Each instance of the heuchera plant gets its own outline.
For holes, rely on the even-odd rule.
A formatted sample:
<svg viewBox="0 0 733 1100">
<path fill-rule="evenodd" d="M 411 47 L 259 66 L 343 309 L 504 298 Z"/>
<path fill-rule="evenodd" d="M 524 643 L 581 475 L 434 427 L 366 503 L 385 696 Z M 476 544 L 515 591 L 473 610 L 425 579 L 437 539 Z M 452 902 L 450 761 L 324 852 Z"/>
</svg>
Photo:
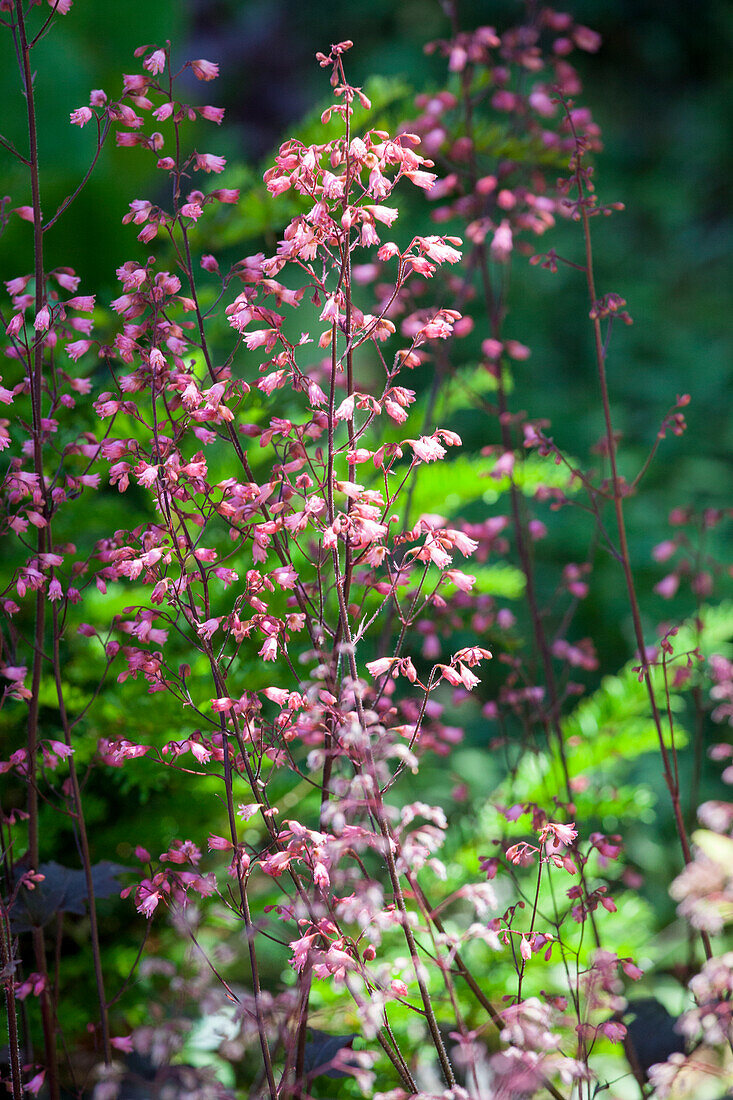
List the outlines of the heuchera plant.
<svg viewBox="0 0 733 1100">
<path fill-rule="evenodd" d="M 2 0 L 3 23 L 15 37 L 27 113 L 28 151 L 2 144 L 29 171 L 30 203 L 12 208 L 32 234 L 33 270 L 7 278 L 1 321 L 7 338 L 2 519 L 8 569 L 2 593 L 4 701 L 19 737 L 0 765 L 11 793 L 2 813 L 2 954 L 12 1094 L 86 1090 L 95 1079 L 97 1100 L 110 1100 L 131 1085 L 223 1096 L 235 1082 L 269 1099 L 314 1096 L 328 1078 L 347 1078 L 344 1088 L 387 1097 L 591 1096 L 608 1084 L 602 1057 L 625 1037 L 623 983 L 643 973 L 615 933 L 612 864 L 621 858 L 622 837 L 583 829 L 601 789 L 597 772 L 574 749 L 605 734 L 579 716 L 575 675 L 598 668 L 593 641 L 572 636 L 573 614 L 588 592 L 597 540 L 610 551 L 626 584 L 638 651 L 624 684 L 633 714 L 649 712 L 686 866 L 673 889 L 706 957 L 681 1031 L 711 1051 L 707 1077 L 722 1076 L 729 1033 L 730 954 L 716 954 L 711 943 L 729 918 L 729 877 L 721 855 L 732 825 L 728 803 L 706 803 L 693 851 L 682 802 L 673 714 L 677 694 L 689 686 L 704 707 L 705 611 L 699 607 L 693 642 L 667 627 L 656 648 L 646 645 L 624 520 L 624 500 L 637 486 L 619 475 L 605 368 L 614 321 L 629 320 L 621 295 L 595 289 L 590 219 L 620 208 L 597 202 L 588 158 L 601 144 L 568 54 L 599 47 L 598 35 L 566 15 L 533 8 L 520 28 L 463 31 L 451 5 L 452 37 L 432 46 L 447 57 L 452 89 L 418 99 L 419 118 L 397 132 L 369 127 L 370 99 L 346 79 L 347 40 L 317 56 L 333 87 L 319 142 L 285 141 L 263 181 L 274 200 L 288 192 L 298 208 L 275 247 L 226 265 L 206 247 L 206 208 L 237 207 L 240 191 L 207 182 L 227 168 L 224 157 L 186 147 L 191 121 L 222 122 L 222 108 L 181 102 L 177 82 L 187 69 L 203 84 L 218 76 L 217 64 L 198 59 L 173 72 L 170 47 L 137 49 L 142 71 L 126 75 L 119 101 L 96 89 L 69 121 L 97 133 L 90 173 L 112 130 L 118 145 L 152 153 L 171 193 L 166 206 L 134 198 L 125 217 L 143 247 L 116 271 L 122 293 L 105 308 L 69 268 L 45 269 L 44 238 L 89 179 L 48 219 L 43 212 L 31 51 L 71 0 L 40 13 Z M 531 350 L 505 331 L 510 268 L 515 255 L 551 271 L 566 263 L 586 281 L 605 433 L 596 472 L 555 446 L 546 421 L 511 408 L 512 370 Z M 170 835 L 160 856 L 147 850 L 145 833 L 126 838 L 127 865 L 103 860 L 84 812 L 87 792 L 138 766 L 184 783 L 193 800 L 206 800 L 210 833 Z M 446 809 L 414 796 L 422 755 L 448 756 L 462 736 L 459 717 L 480 707 L 508 761 L 508 782 L 490 794 L 470 861 L 459 862 Z M 63 1045 L 64 916 L 86 914 L 97 1003 L 84 1058 Z M 564 565 L 551 608 L 540 603 L 535 546 L 547 532 L 534 507 L 570 508 L 582 493 L 591 522 L 587 550 Z M 147 929 L 125 975 L 109 963 L 97 902 L 118 892 Z M 188 1066 L 182 1053 L 191 1022 L 176 995 L 222 1025 L 212 1066 Z M 489 560 L 513 559 L 533 644 L 525 654 L 514 613 L 497 599 Z M 451 414 L 462 407 L 483 410 L 497 440 L 463 462 Z M 432 216 L 451 233 L 401 234 L 397 215 L 410 190 L 440 201 Z M 430 479 L 438 464 L 471 476 L 471 520 L 456 512 Z M 147 695 L 174 709 L 179 736 L 139 739 L 137 715 Z M 559 218 L 579 223 L 581 258 L 536 252 L 532 237 L 552 233 Z M 62 819 L 76 850 L 70 868 L 48 860 L 41 824 Z M 510 119 L 512 154 L 491 147 L 477 121 L 485 109 Z M 169 980 L 143 1016 L 123 1009 L 132 981 Z M 730 662 L 712 657 L 716 720 L 729 719 Z M 660 1097 L 690 1068 L 683 1053 L 650 1075 Z M 523 768 L 542 746 L 552 764 L 534 789 Z M 683 431 L 684 394 L 664 419 L 657 436 Z M 482 356 L 467 375 L 457 348 L 479 336 Z M 637 1049 L 628 1055 L 643 1096 L 650 1076 Z M 505 511 L 481 512 L 487 477 Z M 179 970 L 164 949 L 175 937 L 189 948 Z M 494 651 L 496 697 L 478 686 Z M 701 881 L 715 878 L 714 918 Z"/>
</svg>

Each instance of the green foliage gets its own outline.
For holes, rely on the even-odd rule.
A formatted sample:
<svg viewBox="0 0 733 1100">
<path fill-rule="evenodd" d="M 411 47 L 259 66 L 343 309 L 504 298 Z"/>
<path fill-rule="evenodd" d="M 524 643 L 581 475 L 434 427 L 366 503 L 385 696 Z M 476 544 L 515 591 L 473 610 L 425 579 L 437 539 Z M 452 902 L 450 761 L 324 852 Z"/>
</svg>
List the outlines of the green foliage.
<svg viewBox="0 0 733 1100">
<path fill-rule="evenodd" d="M 568 774 L 575 783 L 573 795 L 578 821 L 602 823 L 654 819 L 649 815 L 657 799 L 642 781 L 633 782 L 639 758 L 658 754 L 659 740 L 651 712 L 647 686 L 640 677 L 638 665 L 632 659 L 616 676 L 605 676 L 597 689 L 582 699 L 561 722 Z M 663 664 L 653 666 L 652 678 L 657 698 L 667 698 L 667 714 L 662 716 L 666 748 L 681 753 L 690 741 L 685 725 L 687 697 L 697 682 L 695 676 L 674 688 L 674 671 L 686 665 L 688 655 L 698 648 L 706 655 L 720 651 L 733 637 L 733 604 L 729 602 L 701 609 L 699 615 L 685 622 L 671 641 L 673 652 L 667 655 L 667 691 Z M 545 804 L 564 788 L 564 768 L 558 747 L 552 743 L 533 754 L 525 753 L 495 795 L 497 801 L 507 804 L 514 802 Z"/>
<path fill-rule="evenodd" d="M 421 513 L 437 512 L 449 516 L 463 514 L 475 504 L 494 505 L 508 493 L 512 483 L 526 495 L 532 497 L 540 486 L 571 491 L 569 470 L 565 465 L 557 465 L 551 456 L 545 457 L 534 453 L 524 456 L 517 462 L 511 480 L 507 475 L 495 479 L 492 474 L 498 456 L 472 455 L 459 452 L 456 456 L 435 464 L 423 464 L 416 473 L 410 499 L 410 519 L 414 522 Z M 482 492 L 477 501 L 476 492 L 477 488 Z"/>
</svg>

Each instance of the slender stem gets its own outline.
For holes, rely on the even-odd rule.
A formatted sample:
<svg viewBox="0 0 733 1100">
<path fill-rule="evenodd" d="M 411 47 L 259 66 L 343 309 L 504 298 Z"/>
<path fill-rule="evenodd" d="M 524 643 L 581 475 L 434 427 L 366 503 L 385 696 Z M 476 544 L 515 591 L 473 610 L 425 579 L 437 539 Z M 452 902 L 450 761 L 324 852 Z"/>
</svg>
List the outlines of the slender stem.
<svg viewBox="0 0 733 1100">
<path fill-rule="evenodd" d="M 59 1100 L 60 1096 L 55 1026 L 55 1018 L 50 980 L 46 957 L 43 929 L 35 926 L 32 930 L 32 942 L 36 969 L 42 975 L 43 987 L 39 997 L 44 1044 L 44 1066 L 52 1100 Z"/>
<path fill-rule="evenodd" d="M 13 1100 L 22 1100 L 23 1090 L 17 1020 L 13 948 L 13 942 L 6 907 L 0 903 L 0 966 L 5 974 L 4 982 L 8 1035 L 8 1044 Z"/>
<path fill-rule="evenodd" d="M 112 1054 L 103 973 L 91 856 L 80 787 L 71 741 L 71 731 L 64 696 L 61 668 L 59 614 L 58 604 L 53 603 L 53 667 L 59 712 L 65 743 L 72 753 L 68 758 L 69 772 L 76 823 L 83 867 L 89 908 L 90 932 L 95 978 L 100 1015 L 100 1021 L 104 1060 L 108 1066 L 112 1060 Z"/>
<path fill-rule="evenodd" d="M 239 889 L 241 909 L 244 919 L 258 1026 L 258 1034 L 270 1096 L 272 1100 L 277 1100 L 277 1090 L 265 1024 L 258 964 L 254 940 L 255 931 L 252 923 L 243 871 L 238 862 L 238 838 L 233 799 L 233 785 L 231 759 L 229 748 L 229 739 L 222 719 L 221 729 L 225 782 L 227 814 L 231 838 L 237 863 L 237 877 Z M 212 659 L 211 664 L 212 675 L 219 691 L 223 693 L 223 683 Z"/>
<path fill-rule="evenodd" d="M 35 304 L 37 314 L 44 304 L 44 269 L 36 115 L 29 45 L 26 31 L 22 0 L 16 0 L 15 6 L 23 87 L 26 100 L 33 217 Z M 45 620 L 45 593 L 39 589 L 36 594 L 33 667 L 28 719 L 28 814 L 29 860 L 31 868 L 37 869 L 39 861 L 39 833 L 37 771 L 38 728 Z M 59 1100 L 59 1086 L 54 1014 L 48 981 L 43 930 L 35 927 L 32 934 L 36 966 L 46 980 L 40 1000 L 45 1053 L 45 1066 L 50 1100 Z M 32 409 L 33 463 L 39 491 L 44 499 L 44 511 L 48 520 L 48 505 L 43 468 L 42 439 L 42 406 L 43 340 L 36 336 L 32 351 L 32 366 L 30 370 L 30 393 Z M 47 545 L 45 528 L 38 528 L 37 551 L 40 558 Z"/>
<path fill-rule="evenodd" d="M 400 1051 L 396 1039 L 388 1022 L 385 1015 L 385 1023 L 382 1030 L 377 1033 L 377 1039 L 396 1070 L 403 1084 L 411 1094 L 417 1092 L 418 1088 Z"/>
<path fill-rule="evenodd" d="M 618 472 L 617 449 L 610 406 L 605 356 L 600 318 L 594 308 L 592 319 L 594 351 L 605 425 L 606 445 L 611 471 L 613 491 L 613 505 L 618 535 L 620 559 L 627 592 L 641 669 L 657 734 L 665 781 L 669 792 L 679 839 L 685 863 L 690 863 L 692 856 L 679 795 L 679 787 L 675 780 L 669 754 L 664 741 L 663 725 L 652 677 L 651 667 L 646 653 L 640 608 L 632 570 L 623 505 L 624 487 Z M 573 172 L 577 193 L 577 206 L 582 227 L 585 252 L 585 273 L 588 295 L 592 307 L 597 300 L 595 282 L 589 208 L 592 198 L 586 193 L 582 165 L 582 148 L 576 133 L 577 146 Z M 709 934 L 701 929 L 700 936 L 706 958 L 712 959 L 712 947 Z"/>
<path fill-rule="evenodd" d="M 298 1008 L 298 1013 L 295 1048 L 294 1082 L 292 1092 L 292 1100 L 306 1100 L 307 1094 L 304 1078 L 306 1040 L 309 1000 L 312 977 L 312 969 L 307 964 L 299 978 L 301 987 Z M 285 1082 L 288 1069 L 287 1063 L 282 1078 Z M 280 1094 L 283 1095 L 281 1085 Z M 287 1057 L 290 1058 L 290 1050 Z"/>
<path fill-rule="evenodd" d="M 63 214 L 66 210 L 75 200 L 84 188 L 89 180 L 98 160 L 111 125 L 111 120 L 108 116 L 98 135 L 98 145 L 97 150 L 82 180 L 72 194 L 66 198 L 52 218 L 45 223 L 42 228 L 43 233 L 47 232 Z"/>
<path fill-rule="evenodd" d="M 22 0 L 16 0 L 16 8 L 22 77 L 27 107 L 30 159 L 30 172 L 33 212 L 35 300 L 36 313 L 42 309 L 44 298 L 43 243 L 42 235 L 36 121 L 30 61 L 22 4 Z M 36 780 L 36 765 L 40 682 L 43 657 L 43 642 L 46 598 L 43 592 L 39 589 L 36 594 L 34 648 L 31 697 L 29 704 L 28 732 L 29 775 L 28 779 L 29 845 L 29 858 L 31 867 L 36 869 L 39 859 L 38 826 L 38 800 Z M 29 362 L 32 414 L 34 471 L 39 482 L 39 487 L 43 492 L 43 462 L 41 446 L 41 387 L 43 366 L 41 341 L 36 338 L 32 350 L 32 368 Z M 45 530 L 39 527 L 37 538 L 37 551 L 39 555 L 45 551 Z"/>
<path fill-rule="evenodd" d="M 542 853 L 545 850 L 543 845 L 538 863 L 538 869 L 530 927 L 528 935 L 532 935 L 534 928 L 538 907 L 543 864 Z M 523 960 L 519 976 L 517 997 L 517 1001 L 521 1002 L 521 993 L 526 964 Z"/>
<path fill-rule="evenodd" d="M 395 902 L 402 918 L 402 928 L 409 951 L 427 1022 L 445 1080 L 451 1088 L 455 1083 L 455 1077 L 438 1026 L 428 989 L 422 977 L 416 944 L 409 920 L 409 916 L 395 861 L 396 840 L 387 820 L 384 803 L 382 799 L 362 704 L 357 692 L 355 692 L 357 714 L 365 741 L 365 752 L 376 810 L 375 816 L 384 841 L 383 855 L 386 863 Z M 344 635 L 346 652 L 353 684 L 357 685 L 358 677 L 353 640 L 339 570 L 338 556 L 335 548 L 333 554 L 337 593 Z"/>
<path fill-rule="evenodd" d="M 548 705 L 543 713 L 542 720 L 548 745 L 553 736 L 558 751 L 567 801 L 572 804 L 573 800 L 565 741 L 560 717 L 561 711 L 560 698 L 545 621 L 537 595 L 531 547 L 523 510 L 524 502 L 513 478 L 510 478 L 509 496 L 515 541 L 521 569 L 525 579 L 525 597 L 532 627 L 535 650 L 541 661 Z M 491 336 L 499 341 L 505 313 L 501 294 L 492 285 L 486 248 L 482 243 L 476 246 L 475 252 L 483 290 L 486 313 L 491 325 Z M 514 451 L 514 446 L 503 369 L 503 364 L 498 362 L 496 374 L 500 437 L 504 451 Z M 470 72 L 467 67 L 463 75 L 462 98 L 466 131 L 470 138 L 473 134 L 473 116 L 470 91 Z M 472 141 L 469 165 L 469 178 L 474 194 L 478 178 L 478 168 L 475 160 Z M 589 914 L 592 931 L 597 947 L 601 946 L 600 935 L 592 909 Z M 455 2 L 450 8 L 455 34 L 458 30 L 458 10 Z M 586 895 L 588 891 L 583 868 L 580 873 Z"/>
</svg>

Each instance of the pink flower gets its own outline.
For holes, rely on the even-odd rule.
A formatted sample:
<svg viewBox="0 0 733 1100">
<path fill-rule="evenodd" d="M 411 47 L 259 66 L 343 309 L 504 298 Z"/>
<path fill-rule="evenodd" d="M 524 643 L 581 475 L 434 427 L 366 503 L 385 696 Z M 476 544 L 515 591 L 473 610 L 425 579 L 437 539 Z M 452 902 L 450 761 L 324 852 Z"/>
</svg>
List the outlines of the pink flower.
<svg viewBox="0 0 733 1100">
<path fill-rule="evenodd" d="M 459 261 L 461 257 L 460 251 L 452 245 L 463 243 L 460 238 L 455 237 L 445 238 L 434 236 L 423 238 L 423 245 L 425 248 L 425 254 L 437 263 L 447 262 L 453 264 Z"/>
<path fill-rule="evenodd" d="M 94 308 L 96 295 L 87 295 L 85 296 L 77 296 L 70 299 L 65 303 L 66 306 L 83 312 L 91 312 Z"/>
<path fill-rule="evenodd" d="M 189 840 L 181 841 L 176 839 L 165 853 L 161 853 L 159 858 L 162 860 L 172 862 L 179 865 L 186 863 L 199 864 L 201 857 L 201 853 L 199 847 Z"/>
<path fill-rule="evenodd" d="M 70 358 L 71 358 L 75 361 L 77 360 L 88 351 L 92 344 L 90 340 L 81 339 L 76 341 L 71 342 L 66 345 L 66 351 Z"/>
<path fill-rule="evenodd" d="M 437 178 L 435 173 L 419 170 L 408 170 L 401 173 L 405 176 L 415 185 L 426 190 L 430 190 L 433 186 Z"/>
<path fill-rule="evenodd" d="M 623 1041 L 627 1030 L 624 1024 L 619 1021 L 607 1020 L 600 1025 L 600 1029 L 606 1037 L 613 1043 L 617 1043 Z"/>
<path fill-rule="evenodd" d="M 264 345 L 267 351 L 271 350 L 277 338 L 277 332 L 273 329 L 262 329 L 258 330 L 253 330 L 245 335 L 244 339 L 247 347 L 251 350 Z"/>
<path fill-rule="evenodd" d="M 396 664 L 396 657 L 385 657 L 369 662 L 368 661 L 366 666 L 372 676 L 377 677 L 388 671 L 392 666 Z"/>
<path fill-rule="evenodd" d="M 705 570 L 694 575 L 691 582 L 691 589 L 695 595 L 705 598 L 711 595 L 713 587 L 713 578 L 711 574 Z"/>
<path fill-rule="evenodd" d="M 540 831 L 540 841 L 545 843 L 550 837 L 550 842 L 553 847 L 566 846 L 572 845 L 578 835 L 573 823 L 567 824 L 549 823 Z"/>
<path fill-rule="evenodd" d="M 130 208 L 130 212 L 123 217 L 123 224 L 127 224 L 131 220 L 136 224 L 143 224 L 148 218 L 152 210 L 152 205 L 150 201 L 141 199 L 136 199 L 129 203 Z"/>
<path fill-rule="evenodd" d="M 33 223 L 34 219 L 34 212 L 32 206 L 22 206 L 17 208 L 14 208 L 12 212 L 16 213 L 20 218 Z"/>
<path fill-rule="evenodd" d="M 151 366 L 156 370 L 161 370 L 165 368 L 166 362 L 164 355 L 158 348 L 152 348 L 149 355 L 149 361 Z"/>
<path fill-rule="evenodd" d="M 661 563 L 670 559 L 675 553 L 677 549 L 677 541 L 673 539 L 668 539 L 654 546 L 652 553 L 654 560 Z"/>
<path fill-rule="evenodd" d="M 165 102 L 153 111 L 153 117 L 159 122 L 165 121 L 172 115 L 174 107 L 172 102 Z"/>
<path fill-rule="evenodd" d="M 145 140 L 143 135 L 132 132 L 120 132 L 118 131 L 116 135 L 116 144 L 120 147 L 133 147 L 140 144 Z"/>
<path fill-rule="evenodd" d="M 523 361 L 529 358 L 531 354 L 531 350 L 527 346 L 522 344 L 518 341 L 509 339 L 504 342 L 504 347 L 508 356 L 514 360 Z"/>
<path fill-rule="evenodd" d="M 14 296 L 21 294 L 25 291 L 27 285 L 30 280 L 31 276 L 28 275 L 24 276 L 20 276 L 4 281 L 9 295 Z"/>
<path fill-rule="evenodd" d="M 513 822 L 519 819 L 526 811 L 522 804 L 514 804 L 505 811 L 504 810 L 504 815 L 507 821 Z"/>
<path fill-rule="evenodd" d="M 205 746 L 194 740 L 189 740 L 188 745 L 189 749 L 196 760 L 201 763 L 205 763 L 209 761 L 212 755 L 210 750 Z"/>
<path fill-rule="evenodd" d="M 155 484 L 159 473 L 159 467 L 156 465 L 148 465 L 144 463 L 140 463 L 135 469 L 135 473 L 138 479 L 139 484 L 144 487 L 150 487 Z"/>
<path fill-rule="evenodd" d="M 454 322 L 460 315 L 452 311 L 442 310 L 419 330 L 419 337 L 426 339 L 448 339 L 451 335 Z"/>
<path fill-rule="evenodd" d="M 274 176 L 267 180 L 266 184 L 268 191 L 275 196 L 283 193 L 292 187 L 290 177 L 282 175 L 280 176 Z"/>
<path fill-rule="evenodd" d="M 443 446 L 433 437 L 422 436 L 417 440 L 408 439 L 406 442 L 410 443 L 416 457 L 426 462 L 436 461 L 442 459 L 447 452 Z"/>
<path fill-rule="evenodd" d="M 466 689 L 470 691 L 478 684 L 480 683 L 480 679 L 473 673 L 470 670 L 466 665 L 459 663 L 458 667 L 458 671 L 461 681 Z"/>
<path fill-rule="evenodd" d="M 36 315 L 34 322 L 34 328 L 40 332 L 44 332 L 49 328 L 50 322 L 50 311 L 47 305 L 44 305 Z"/>
<path fill-rule="evenodd" d="M 644 972 L 639 967 L 634 964 L 630 958 L 620 959 L 623 971 L 633 980 L 638 980 L 643 976 Z"/>
<path fill-rule="evenodd" d="M 18 1000 L 24 1001 L 30 994 L 36 997 L 40 996 L 46 985 L 46 980 L 39 972 L 32 972 L 22 983 L 16 986 L 15 994 Z"/>
<path fill-rule="evenodd" d="M 140 94 L 145 92 L 149 83 L 149 77 L 142 74 L 123 74 L 123 94 Z"/>
<path fill-rule="evenodd" d="M 664 599 L 669 599 L 673 598 L 677 591 L 679 586 L 679 578 L 677 574 L 670 573 L 655 585 L 653 590 Z"/>
<path fill-rule="evenodd" d="M 454 584 L 460 591 L 469 592 L 475 583 L 476 577 L 472 575 L 463 574 L 460 570 L 445 570 L 444 577 L 449 583 Z"/>
<path fill-rule="evenodd" d="M 362 208 L 377 220 L 388 226 L 392 225 L 398 215 L 398 209 L 392 208 L 381 205 L 366 205 Z"/>
<path fill-rule="evenodd" d="M 324 863 L 320 861 L 315 861 L 313 869 L 313 880 L 315 885 L 324 890 L 330 886 L 330 879 L 327 868 Z"/>
<path fill-rule="evenodd" d="M 239 201 L 240 193 L 240 189 L 218 189 L 211 192 L 209 196 L 221 202 L 231 204 L 237 203 Z"/>
<path fill-rule="evenodd" d="M 202 81 L 210 81 L 216 78 L 219 73 L 219 67 L 217 63 L 213 63 L 203 59 L 199 59 L 191 62 L 190 64 L 196 78 Z"/>
<path fill-rule="evenodd" d="M 548 93 L 542 89 L 537 89 L 530 94 L 529 99 L 529 103 L 533 110 L 537 112 L 542 117 L 550 117 L 556 113 L 557 106 L 552 100 Z"/>
<path fill-rule="evenodd" d="M 218 173 L 224 170 L 226 163 L 226 157 L 210 154 L 196 154 L 195 169 L 207 172 L 211 172 Z"/>
<path fill-rule="evenodd" d="M 244 821 L 248 821 L 262 808 L 262 804 L 256 803 L 258 804 L 239 804 L 237 808 L 237 815 Z"/>
<path fill-rule="evenodd" d="M 29 1080 L 27 1084 L 23 1086 L 24 1090 L 35 1096 L 39 1093 L 44 1083 L 45 1077 L 45 1070 L 42 1070 Z"/>
<path fill-rule="evenodd" d="M 276 567 L 272 572 L 271 577 L 281 588 L 291 590 L 295 588 L 295 584 L 298 578 L 298 575 L 291 565 Z"/>
<path fill-rule="evenodd" d="M 263 657 L 263 660 L 272 661 L 276 659 L 278 650 L 277 638 L 272 636 L 267 638 L 259 651 L 259 655 Z"/>
<path fill-rule="evenodd" d="M 268 857 L 260 862 L 260 866 L 263 872 L 273 877 L 280 877 L 289 866 L 294 857 L 289 851 L 280 851 L 268 856 Z"/>
<path fill-rule="evenodd" d="M 143 62 L 143 67 L 153 75 L 157 75 L 165 69 L 166 61 L 166 55 L 164 50 L 158 49 L 146 57 Z"/>
<path fill-rule="evenodd" d="M 341 303 L 339 294 L 334 293 L 332 294 L 327 294 L 324 306 L 318 320 L 330 322 L 337 321 L 339 317 L 339 307 Z"/>
<path fill-rule="evenodd" d="M 381 246 L 378 252 L 378 256 L 380 260 L 385 261 L 401 254 L 398 247 L 395 243 L 389 242 Z"/>
<path fill-rule="evenodd" d="M 217 850 L 229 850 L 233 849 L 233 845 L 231 841 L 226 838 L 212 834 L 208 837 L 208 847 L 210 851 Z"/>
<path fill-rule="evenodd" d="M 352 418 L 354 413 L 355 395 L 348 395 L 339 405 L 335 412 L 335 420 L 348 420 Z"/>
<path fill-rule="evenodd" d="M 133 1040 L 131 1035 L 127 1036 L 113 1037 L 110 1041 L 112 1047 L 125 1053 L 133 1053 Z"/>
<path fill-rule="evenodd" d="M 399 997 L 406 997 L 408 994 L 408 987 L 404 981 L 397 979 L 393 979 L 390 983 L 391 990 Z"/>
<path fill-rule="evenodd" d="M 504 219 L 495 231 L 490 247 L 490 254 L 495 261 L 502 263 L 507 261 L 512 251 L 513 243 L 512 229 L 508 220 Z"/>
<path fill-rule="evenodd" d="M 494 93 L 491 102 L 492 107 L 497 110 L 506 111 L 512 111 L 515 107 L 517 103 L 517 96 L 512 92 L 505 89 L 500 89 Z"/>
<path fill-rule="evenodd" d="M 450 72 L 460 72 L 465 68 L 468 57 L 466 49 L 459 45 L 454 45 L 450 52 L 449 63 L 448 67 Z"/>
<path fill-rule="evenodd" d="M 161 893 L 155 887 L 150 879 L 145 879 L 136 890 L 135 898 L 137 911 L 150 920 L 161 898 Z"/>
<path fill-rule="evenodd" d="M 290 946 L 292 954 L 291 964 L 298 973 L 302 972 L 308 962 L 313 944 L 319 937 L 317 933 L 311 933 L 290 942 Z"/>
<path fill-rule="evenodd" d="M 520 842 L 509 847 L 506 851 L 505 855 L 508 860 L 515 865 L 524 866 L 530 865 L 533 861 L 533 856 L 537 849 L 525 842 Z"/>
<path fill-rule="evenodd" d="M 490 475 L 493 479 L 500 480 L 507 476 L 511 477 L 515 463 L 515 457 L 512 452 L 508 451 L 502 454 L 496 462 L 492 470 Z"/>
<path fill-rule="evenodd" d="M 577 25 L 572 32 L 573 39 L 577 47 L 582 50 L 593 53 L 597 52 L 601 45 L 602 40 L 600 34 L 585 26 L 581 25 Z"/>
<path fill-rule="evenodd" d="M 198 108 L 200 116 L 217 124 L 221 124 L 226 110 L 223 108 L 206 105 L 202 107 Z"/>
<path fill-rule="evenodd" d="M 71 112 L 70 117 L 71 124 L 83 127 L 86 123 L 90 121 L 93 116 L 91 109 L 86 105 Z"/>
</svg>

